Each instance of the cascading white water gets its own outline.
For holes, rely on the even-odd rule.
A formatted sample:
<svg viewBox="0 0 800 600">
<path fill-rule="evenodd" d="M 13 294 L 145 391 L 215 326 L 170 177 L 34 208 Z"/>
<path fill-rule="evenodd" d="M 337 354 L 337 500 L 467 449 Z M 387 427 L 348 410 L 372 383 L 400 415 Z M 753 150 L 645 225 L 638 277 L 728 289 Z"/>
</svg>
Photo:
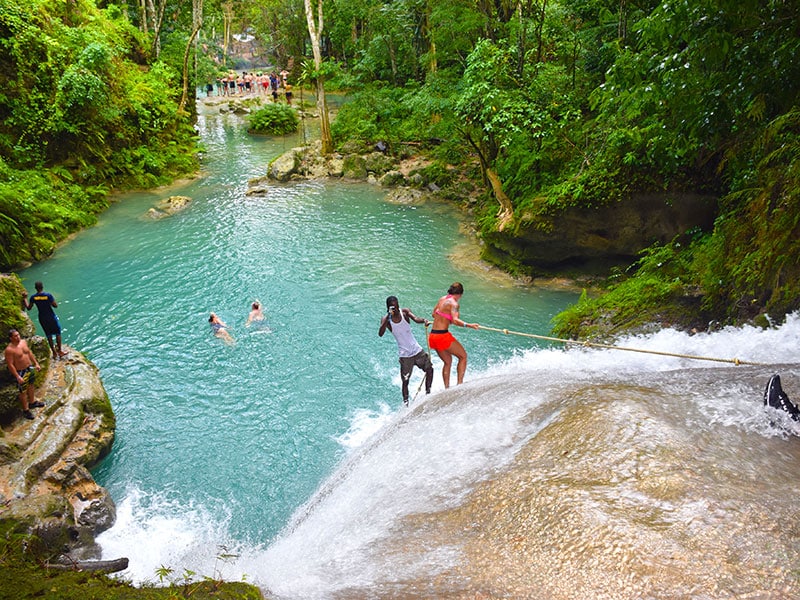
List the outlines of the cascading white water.
<svg viewBox="0 0 800 600">
<path fill-rule="evenodd" d="M 203 116 L 200 129 L 208 149 L 208 175 L 182 187 L 126 198 L 49 260 L 22 273 L 28 287 L 38 278 L 57 296 L 65 341 L 98 364 L 119 421 L 115 447 L 94 474 L 118 502 L 117 524 L 99 538 L 105 558 L 129 557 L 131 567 L 120 575 L 136 582 L 155 582 L 158 568 L 251 581 L 284 598 L 462 597 L 609 598 L 731 597 L 735 594 L 798 596 L 798 545 L 793 498 L 800 454 L 792 423 L 760 406 L 763 388 L 773 371 L 780 373 L 789 396 L 800 398 L 800 374 L 796 360 L 800 329 L 797 316 L 772 331 L 747 328 L 693 335 L 671 331 L 620 341 L 625 346 L 763 362 L 769 367 L 737 366 L 615 351 L 550 347 L 531 340 L 487 331 L 455 330 L 471 355 L 466 384 L 444 392 L 437 369 L 434 393 L 402 409 L 395 343 L 376 334 L 387 294 L 424 316 L 454 279 L 464 282 L 463 316 L 484 325 L 546 335 L 551 317 L 578 295 L 521 287 L 467 263 L 456 248 L 464 243 L 456 214 L 439 205 L 392 205 L 373 187 L 310 183 L 275 186 L 264 196 L 245 196 L 245 179 L 262 173 L 268 160 L 298 140 L 253 140 L 244 135 L 235 116 Z M 147 208 L 174 192 L 194 198 L 186 212 L 158 222 L 144 218 Z M 227 346 L 210 334 L 206 320 L 212 309 L 229 323 L 237 343 Z M 249 303 L 257 297 L 266 307 L 270 333 L 244 327 Z"/>
<path fill-rule="evenodd" d="M 762 404 L 764 386 L 772 370 L 780 370 L 800 398 L 800 365 L 792 362 L 800 332 L 800 320 L 795 316 L 780 329 L 765 331 L 748 328 L 691 336 L 673 331 L 627 340 L 624 345 L 656 350 L 773 363 L 770 367 L 733 366 L 612 351 L 534 351 L 490 369 L 470 383 L 427 399 L 408 413 L 399 414 L 349 456 L 270 547 L 244 561 L 268 590 L 287 598 L 434 597 L 486 594 L 492 597 L 560 598 L 721 597 L 731 594 L 799 592 L 797 570 L 800 548 L 793 491 L 800 472 L 800 425 Z"/>
</svg>

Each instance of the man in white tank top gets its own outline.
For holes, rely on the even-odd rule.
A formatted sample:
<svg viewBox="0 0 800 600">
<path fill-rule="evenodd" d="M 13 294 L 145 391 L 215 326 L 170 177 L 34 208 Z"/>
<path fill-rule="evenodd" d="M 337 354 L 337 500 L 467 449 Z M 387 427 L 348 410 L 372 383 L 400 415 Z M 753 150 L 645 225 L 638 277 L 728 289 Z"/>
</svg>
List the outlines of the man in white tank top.
<svg viewBox="0 0 800 600">
<path fill-rule="evenodd" d="M 398 347 L 402 387 L 403 402 L 407 406 L 409 402 L 409 381 L 414 365 L 425 371 L 425 381 L 426 393 L 430 393 L 433 376 L 433 366 L 429 354 L 423 350 L 415 338 L 410 326 L 410 321 L 429 325 L 429 320 L 415 316 L 408 308 L 400 308 L 398 300 L 395 296 L 390 296 L 386 299 L 387 313 L 381 320 L 378 334 L 381 338 L 388 327 L 395 337 Z"/>
</svg>

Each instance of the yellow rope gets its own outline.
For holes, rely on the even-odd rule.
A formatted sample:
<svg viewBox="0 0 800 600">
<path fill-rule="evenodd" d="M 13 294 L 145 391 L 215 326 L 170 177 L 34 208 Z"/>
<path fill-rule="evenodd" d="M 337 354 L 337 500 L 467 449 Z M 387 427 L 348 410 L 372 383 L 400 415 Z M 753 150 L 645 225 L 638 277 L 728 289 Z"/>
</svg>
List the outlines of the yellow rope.
<svg viewBox="0 0 800 600">
<path fill-rule="evenodd" d="M 737 358 L 729 359 L 682 354 L 617 346 L 582 341 L 570 340 L 552 337 L 506 330 L 479 325 L 479 329 L 498 332 L 510 335 L 515 335 L 543 340 L 596 348 L 627 351 L 698 360 L 732 363 L 738 365 L 769 366 L 765 363 L 763 363 L 741 360 Z"/>
<path fill-rule="evenodd" d="M 426 374 L 424 374 L 422 379 L 416 392 L 411 402 L 414 403 L 416 402 L 416 399 L 420 392 L 422 387 L 426 380 Z M 427 351 L 430 358 L 430 348 L 428 336 L 428 331 L 429 323 L 425 323 L 424 328 L 425 326 L 425 335 L 427 346 Z"/>
</svg>

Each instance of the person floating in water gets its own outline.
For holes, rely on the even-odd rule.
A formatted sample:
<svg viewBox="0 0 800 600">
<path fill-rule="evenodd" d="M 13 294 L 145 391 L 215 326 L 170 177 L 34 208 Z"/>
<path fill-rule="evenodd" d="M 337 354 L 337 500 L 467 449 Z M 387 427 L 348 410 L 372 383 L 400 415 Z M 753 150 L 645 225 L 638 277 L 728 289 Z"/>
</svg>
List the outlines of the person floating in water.
<svg viewBox="0 0 800 600">
<path fill-rule="evenodd" d="M 265 316 L 263 312 L 259 301 L 257 300 L 251 304 L 251 310 L 249 314 L 246 322 L 246 326 L 249 326 L 254 323 L 262 322 L 265 320 Z"/>
<path fill-rule="evenodd" d="M 26 303 L 27 291 L 23 295 L 23 305 L 25 309 L 31 310 L 34 304 L 37 306 L 39 322 L 44 332 L 53 355 L 54 359 L 65 357 L 68 353 L 62 350 L 61 326 L 58 318 L 53 309 L 58 306 L 52 294 L 43 291 L 43 283 L 36 280 L 35 285 L 36 293 Z"/>
<path fill-rule="evenodd" d="M 270 333 L 271 330 L 267 323 L 266 316 L 263 311 L 261 303 L 257 300 L 252 303 L 250 313 L 244 326 L 253 328 L 253 333 Z"/>
<path fill-rule="evenodd" d="M 425 381 L 426 393 L 430 393 L 433 376 L 433 366 L 429 354 L 423 350 L 415 338 L 410 326 L 411 319 L 417 323 L 429 324 L 428 320 L 416 316 L 407 308 L 400 309 L 398 299 L 394 296 L 389 296 L 386 300 L 387 314 L 382 317 L 377 336 L 382 337 L 387 329 L 391 331 L 397 343 L 399 356 L 403 402 L 407 406 L 409 402 L 409 381 L 414 365 L 425 372 Z"/>
<path fill-rule="evenodd" d="M 433 327 L 429 336 L 430 347 L 435 350 L 443 362 L 442 375 L 445 388 L 449 388 L 451 366 L 454 355 L 458 359 L 457 372 L 457 384 L 462 384 L 467 365 L 467 354 L 464 348 L 449 331 L 450 323 L 457 325 L 474 329 L 479 329 L 479 325 L 475 323 L 469 324 L 459 318 L 459 301 L 464 293 L 463 284 L 456 282 L 450 286 L 447 294 L 439 299 L 433 311 Z"/>
<path fill-rule="evenodd" d="M 209 317 L 208 323 L 209 322 L 211 329 L 215 336 L 229 343 L 233 343 L 234 339 L 227 330 L 227 326 L 216 314 L 212 312 Z"/>
</svg>

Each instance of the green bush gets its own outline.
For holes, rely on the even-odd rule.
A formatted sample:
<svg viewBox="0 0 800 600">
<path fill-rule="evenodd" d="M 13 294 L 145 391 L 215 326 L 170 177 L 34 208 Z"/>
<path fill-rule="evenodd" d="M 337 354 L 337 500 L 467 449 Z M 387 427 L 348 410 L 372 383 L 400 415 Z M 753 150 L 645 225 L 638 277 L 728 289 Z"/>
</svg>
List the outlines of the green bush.
<svg viewBox="0 0 800 600">
<path fill-rule="evenodd" d="M 627 330 L 636 330 L 652 323 L 690 325 L 699 325 L 703 318 L 699 309 L 700 299 L 694 293 L 689 265 L 691 255 L 680 241 L 676 240 L 666 245 L 656 244 L 642 251 L 642 258 L 627 272 L 616 274 L 606 292 L 591 299 L 585 291 L 577 303 L 553 318 L 553 333 L 559 337 L 578 339 L 607 339 Z"/>
<path fill-rule="evenodd" d="M 254 134 L 283 135 L 297 131 L 299 124 L 299 119 L 296 110 L 289 105 L 273 103 L 265 106 L 254 113 L 251 114 L 248 120 L 248 133 Z"/>
</svg>

